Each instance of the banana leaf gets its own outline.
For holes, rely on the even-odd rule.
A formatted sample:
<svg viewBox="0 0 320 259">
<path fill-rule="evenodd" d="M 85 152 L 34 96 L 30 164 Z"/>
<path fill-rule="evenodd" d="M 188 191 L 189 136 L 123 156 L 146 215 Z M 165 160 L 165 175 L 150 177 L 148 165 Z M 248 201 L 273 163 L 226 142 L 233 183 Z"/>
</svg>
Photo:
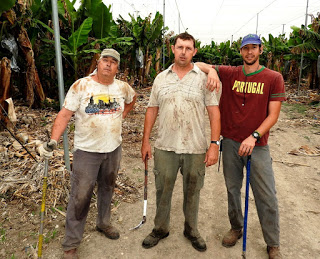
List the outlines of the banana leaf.
<svg viewBox="0 0 320 259">
<path fill-rule="evenodd" d="M 69 37 L 67 45 L 73 54 L 76 55 L 79 47 L 88 42 L 88 36 L 92 29 L 92 18 L 90 17 L 86 19 L 85 19 L 79 28 Z"/>
<path fill-rule="evenodd" d="M 2 12 L 10 10 L 15 4 L 16 1 L 14 0 L 1 0 L 0 3 L 0 14 L 1 16 Z"/>
<path fill-rule="evenodd" d="M 112 13 L 110 12 L 111 6 L 107 7 L 101 0 L 95 0 L 91 1 L 91 9 L 89 12 L 89 16 L 93 18 L 93 30 L 95 37 L 96 38 L 100 39 L 109 36 L 110 28 L 113 24 Z"/>
</svg>

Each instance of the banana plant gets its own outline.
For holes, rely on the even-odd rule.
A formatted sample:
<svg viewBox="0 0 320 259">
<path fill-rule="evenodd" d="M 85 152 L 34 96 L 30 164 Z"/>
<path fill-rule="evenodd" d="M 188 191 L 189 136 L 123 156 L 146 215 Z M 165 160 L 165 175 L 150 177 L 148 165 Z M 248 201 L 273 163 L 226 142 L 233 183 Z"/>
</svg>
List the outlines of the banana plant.
<svg viewBox="0 0 320 259">
<path fill-rule="evenodd" d="M 69 31 L 68 38 L 60 36 L 62 53 L 66 57 L 70 57 L 74 71 L 74 79 L 77 79 L 84 66 L 88 65 L 88 62 L 82 62 L 82 60 L 88 60 L 88 54 L 96 53 L 100 53 L 100 48 L 95 48 L 96 44 L 100 44 L 101 48 L 110 47 L 116 45 L 121 45 L 130 44 L 131 38 L 118 38 L 111 35 L 112 27 L 115 27 L 110 10 L 110 6 L 106 7 L 101 0 L 82 1 L 82 4 L 77 12 L 74 7 L 74 2 L 70 2 L 69 0 L 65 0 L 65 8 L 64 12 L 60 9 L 59 13 L 60 13 L 59 17 L 63 23 L 67 22 L 70 26 Z M 53 33 L 53 30 L 43 22 L 36 20 L 36 22 L 40 24 L 50 32 Z M 54 44 L 51 39 L 41 39 L 46 43 Z M 75 29 L 80 21 L 81 22 L 77 29 Z M 86 15 L 88 18 L 83 19 Z M 64 18 L 68 16 L 68 20 Z M 63 7 L 63 5 L 59 5 L 58 6 Z"/>
<path fill-rule="evenodd" d="M 149 77 L 149 73 L 152 61 L 157 55 L 157 49 L 162 46 L 163 17 L 158 11 L 151 22 L 151 14 L 143 20 L 139 15 L 136 19 L 133 15 L 129 14 L 131 19 L 131 23 L 125 20 L 120 16 L 120 19 L 117 20 L 119 25 L 119 32 L 124 34 L 132 36 L 134 43 L 133 48 L 131 52 L 137 58 L 136 53 L 143 53 L 143 68 L 138 70 L 140 83 L 145 83 L 145 79 Z"/>
<path fill-rule="evenodd" d="M 318 17 L 312 17 L 312 22 L 306 29 L 305 25 L 300 28 L 293 26 L 291 27 L 293 30 L 292 36 L 289 41 L 289 45 L 291 50 L 292 55 L 300 59 L 300 54 L 304 52 L 304 61 L 302 69 L 307 73 L 308 83 L 308 88 L 316 88 L 320 89 L 320 83 L 319 77 L 317 73 L 318 68 L 317 67 L 318 60 L 320 53 L 320 24 L 319 19 L 320 21 L 320 14 L 318 14 Z"/>
<path fill-rule="evenodd" d="M 289 48 L 287 44 L 287 40 L 284 37 L 284 35 L 279 35 L 279 37 L 275 37 L 269 33 L 268 37 L 268 41 L 266 38 L 262 37 L 262 39 L 264 47 L 264 52 L 266 53 L 267 59 L 267 67 L 271 69 L 276 70 L 279 72 L 283 72 L 281 71 L 284 67 L 284 55 L 288 54 L 289 52 Z"/>
</svg>

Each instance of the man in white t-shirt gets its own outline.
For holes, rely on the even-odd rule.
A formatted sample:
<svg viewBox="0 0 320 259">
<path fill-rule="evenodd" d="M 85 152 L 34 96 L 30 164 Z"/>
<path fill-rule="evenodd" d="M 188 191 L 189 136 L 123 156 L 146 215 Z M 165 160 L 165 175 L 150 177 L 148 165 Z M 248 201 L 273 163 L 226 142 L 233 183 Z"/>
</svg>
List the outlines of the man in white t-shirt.
<svg viewBox="0 0 320 259">
<path fill-rule="evenodd" d="M 182 33 L 177 36 L 171 47 L 175 57 L 174 64 L 157 76 L 154 82 L 145 118 L 144 133 L 141 151 L 143 160 L 150 158 L 152 154 L 149 139 L 151 130 L 159 113 L 158 137 L 155 143 L 154 168 L 156 191 L 156 201 L 157 207 L 153 230 L 144 240 L 142 244 L 143 248 L 150 248 L 156 245 L 162 239 L 169 235 L 170 210 L 172 194 L 178 171 L 183 175 L 183 190 L 184 194 L 183 209 L 185 217 L 184 234 L 191 242 L 193 247 L 199 251 L 206 251 L 206 242 L 200 235 L 197 225 L 200 191 L 204 184 L 205 166 L 210 166 L 216 163 L 218 159 L 218 155 L 220 132 L 220 114 L 216 94 L 206 89 L 207 76 L 191 61 L 197 51 L 194 38 L 189 33 Z M 205 115 L 206 109 L 209 116 L 211 131 L 211 143 L 208 149 L 205 131 Z"/>
<path fill-rule="evenodd" d="M 78 80 L 70 87 L 61 110 L 58 114 L 52 129 L 51 140 L 43 145 L 40 152 L 42 156 L 49 158 L 53 155 L 53 151 L 57 146 L 57 142 L 64 131 L 71 117 L 75 115 L 75 123 L 73 165 L 71 180 L 71 192 L 67 210 L 65 238 L 63 242 L 64 258 L 78 258 L 76 250 L 80 243 L 83 235 L 86 218 L 88 213 L 92 194 L 96 181 L 98 185 L 98 215 L 96 223 L 96 229 L 110 239 L 119 239 L 119 231 L 110 224 L 110 213 L 111 201 L 121 158 L 121 137 L 122 121 L 133 107 L 136 100 L 136 92 L 125 82 L 115 79 L 120 61 L 120 55 L 115 49 L 104 49 L 98 62 L 96 72 Z"/>
</svg>

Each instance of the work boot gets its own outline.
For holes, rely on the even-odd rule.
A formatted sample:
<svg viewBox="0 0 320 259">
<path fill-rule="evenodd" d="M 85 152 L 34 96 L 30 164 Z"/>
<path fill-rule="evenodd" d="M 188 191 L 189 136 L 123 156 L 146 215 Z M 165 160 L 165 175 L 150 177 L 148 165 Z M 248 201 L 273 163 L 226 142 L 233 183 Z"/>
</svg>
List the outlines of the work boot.
<svg viewBox="0 0 320 259">
<path fill-rule="evenodd" d="M 64 251 L 63 259 L 77 259 L 79 258 L 77 254 L 77 249 L 76 248 L 66 251 Z"/>
<path fill-rule="evenodd" d="M 157 245 L 160 240 L 165 238 L 169 236 L 169 232 L 165 233 L 164 233 L 160 231 L 152 230 L 152 231 L 143 241 L 142 246 L 147 249 L 153 247 Z"/>
<path fill-rule="evenodd" d="M 203 252 L 207 250 L 207 247 L 205 242 L 203 238 L 199 235 L 198 237 L 192 236 L 188 233 L 186 232 L 188 231 L 184 231 L 184 236 L 191 241 L 192 246 L 197 250 L 201 252 Z"/>
<path fill-rule="evenodd" d="M 269 257 L 269 259 L 282 259 L 282 254 L 281 256 L 280 248 L 278 247 L 271 247 L 267 246 L 267 250 Z"/>
<path fill-rule="evenodd" d="M 96 225 L 96 230 L 104 234 L 107 238 L 112 239 L 114 240 L 119 239 L 120 235 L 118 230 L 114 227 L 110 225 L 110 226 L 104 228 L 100 228 L 97 226 Z"/>
<path fill-rule="evenodd" d="M 233 246 L 238 242 L 236 241 L 242 237 L 242 229 L 238 230 L 230 229 L 225 235 L 223 238 L 222 243 L 223 246 L 226 247 L 231 247 Z"/>
</svg>

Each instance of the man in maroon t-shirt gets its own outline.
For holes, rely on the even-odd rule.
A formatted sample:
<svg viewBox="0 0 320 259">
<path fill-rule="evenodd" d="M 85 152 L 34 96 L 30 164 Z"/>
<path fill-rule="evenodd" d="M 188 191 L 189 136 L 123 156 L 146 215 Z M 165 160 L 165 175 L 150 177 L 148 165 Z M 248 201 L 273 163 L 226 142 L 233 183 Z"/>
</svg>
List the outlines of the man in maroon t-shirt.
<svg viewBox="0 0 320 259">
<path fill-rule="evenodd" d="M 279 247 L 279 216 L 274 177 L 268 143 L 269 131 L 278 119 L 281 107 L 281 102 L 285 100 L 285 90 L 283 78 L 281 74 L 266 68 L 259 63 L 259 57 L 263 51 L 260 38 L 254 34 L 250 34 L 244 37 L 240 49 L 240 53 L 243 59 L 243 66 L 213 66 L 202 63 L 197 63 L 201 70 L 208 73 L 208 78 L 213 78 L 218 72 L 222 85 L 222 93 L 220 101 L 221 123 L 221 134 L 223 138 L 223 169 L 228 195 L 228 212 L 231 228 L 223 238 L 222 244 L 227 247 L 234 246 L 242 236 L 243 218 L 241 207 L 241 190 L 243 178 L 243 169 L 247 161 L 247 157 L 251 154 L 251 168 L 250 183 L 255 199 L 258 214 L 265 242 L 267 243 L 267 249 L 270 259 L 282 258 Z"/>
</svg>

